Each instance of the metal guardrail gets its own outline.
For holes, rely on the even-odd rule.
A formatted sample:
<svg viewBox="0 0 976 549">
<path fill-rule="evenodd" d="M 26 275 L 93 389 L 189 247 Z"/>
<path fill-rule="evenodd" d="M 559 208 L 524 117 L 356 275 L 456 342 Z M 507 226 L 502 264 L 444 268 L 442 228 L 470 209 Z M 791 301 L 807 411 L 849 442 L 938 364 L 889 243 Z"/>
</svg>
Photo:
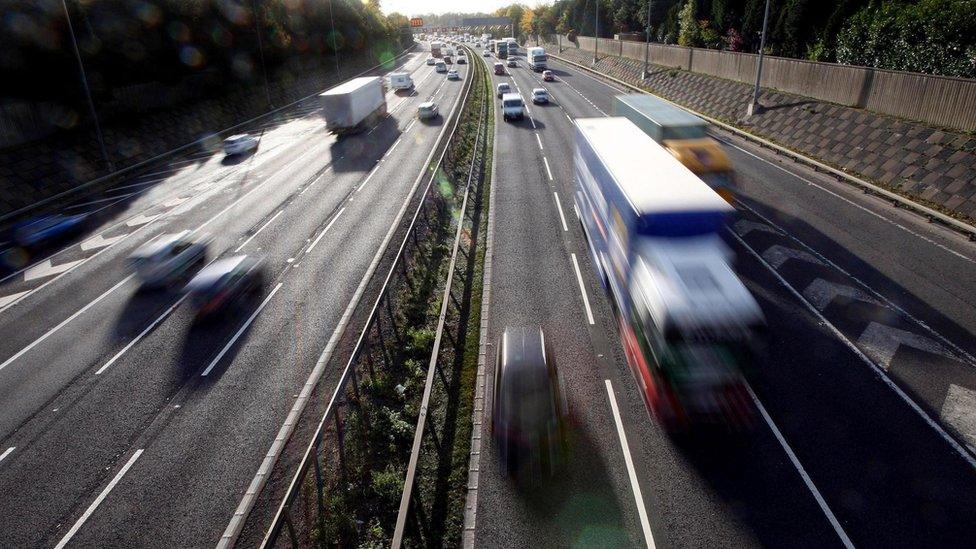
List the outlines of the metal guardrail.
<svg viewBox="0 0 976 549">
<path fill-rule="evenodd" d="M 283 530 L 287 528 L 291 547 L 301 547 L 292 517 L 292 509 L 310 475 L 314 475 L 317 504 L 316 518 L 319 531 L 323 530 L 324 522 L 323 506 L 324 488 L 322 466 L 319 457 L 323 450 L 330 422 L 334 423 L 340 447 L 343 443 L 343 421 L 339 416 L 347 390 L 351 388 L 355 396 L 359 394 L 359 359 L 370 352 L 369 336 L 374 330 L 382 340 L 383 334 L 379 326 L 384 302 L 392 317 L 391 300 L 392 281 L 399 271 L 403 271 L 408 258 L 408 247 L 412 241 L 416 244 L 419 221 L 427 206 L 433 190 L 437 189 L 435 178 L 445 157 L 449 144 L 453 141 L 461 118 L 469 99 L 473 77 L 466 80 L 461 100 L 448 121 L 448 125 L 452 125 L 450 132 L 442 133 L 431 154 L 431 158 L 438 157 L 435 162 L 427 162 L 420 178 L 430 172 L 417 207 L 368 315 L 365 324 L 358 337 L 324 413 L 303 456 L 298 469 L 289 484 L 288 489 L 261 544 L 262 548 L 275 547 Z"/>
<path fill-rule="evenodd" d="M 552 57 L 632 90 L 653 95 L 675 106 L 693 113 L 720 128 L 789 157 L 795 161 L 802 163 L 859 187 L 866 192 L 875 194 L 892 202 L 895 207 L 902 207 L 914 211 L 932 221 L 937 221 L 965 235 L 971 240 L 976 240 L 976 226 L 963 222 L 909 199 L 794 151 L 696 111 L 687 107 L 673 102 L 630 83 L 597 71 L 584 65 L 551 53 Z"/>
</svg>

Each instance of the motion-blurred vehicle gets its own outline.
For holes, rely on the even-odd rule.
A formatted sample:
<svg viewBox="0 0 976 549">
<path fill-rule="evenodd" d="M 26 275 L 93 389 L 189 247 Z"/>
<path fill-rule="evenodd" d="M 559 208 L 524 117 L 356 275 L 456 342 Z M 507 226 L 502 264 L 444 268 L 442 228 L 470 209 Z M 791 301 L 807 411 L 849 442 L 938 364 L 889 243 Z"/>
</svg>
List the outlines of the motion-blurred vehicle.
<svg viewBox="0 0 976 549">
<path fill-rule="evenodd" d="M 655 141 L 662 146 L 726 200 L 731 201 L 736 190 L 735 174 L 729 157 L 719 142 L 707 134 L 708 123 L 692 113 L 659 99 L 646 94 L 615 95 L 612 105 L 614 115 L 626 117 Z"/>
<path fill-rule="evenodd" d="M 88 214 L 65 215 L 61 214 L 55 214 L 37 217 L 17 224 L 11 229 L 11 242 L 16 246 L 28 250 L 40 248 L 59 242 L 79 233 L 83 229 L 89 218 Z"/>
<path fill-rule="evenodd" d="M 485 49 L 482 53 L 483 57 L 488 57 L 492 54 L 491 53 L 489 50 Z"/>
<path fill-rule="evenodd" d="M 508 474 L 530 481 L 543 479 L 556 473 L 565 460 L 567 449 L 567 429 L 569 410 L 562 380 L 541 328 L 536 327 L 506 327 L 500 340 L 495 363 L 491 421 L 491 432 L 501 460 Z"/>
<path fill-rule="evenodd" d="M 510 57 L 507 61 L 506 65 L 511 68 L 512 67 L 518 67 L 517 59 L 513 57 Z"/>
<path fill-rule="evenodd" d="M 496 93 L 497 99 L 501 99 L 504 94 L 509 93 L 511 89 L 509 84 L 505 82 L 497 84 Z"/>
<path fill-rule="evenodd" d="M 225 139 L 223 143 L 224 153 L 229 156 L 247 153 L 257 148 L 259 142 L 254 137 L 248 134 L 239 134 L 237 135 L 233 135 Z"/>
<path fill-rule="evenodd" d="M 651 413 L 671 432 L 707 425 L 733 430 L 750 427 L 756 414 L 742 373 L 757 359 L 766 322 L 758 304 L 731 267 L 734 255 L 719 235 L 735 210 L 712 189 L 630 121 L 620 117 L 576 120 L 574 162 L 576 202 L 593 264 L 614 308 L 627 361 Z"/>
<path fill-rule="evenodd" d="M 190 306 L 194 308 L 198 319 L 206 319 L 227 311 L 238 304 L 246 297 L 262 290 L 264 283 L 264 265 L 262 260 L 246 255 L 239 255 L 218 260 L 205 267 L 192 278 L 185 288 Z"/>
<path fill-rule="evenodd" d="M 147 289 L 167 286 L 176 281 L 186 278 L 192 270 L 205 264 L 208 242 L 206 238 L 193 239 L 189 230 L 180 233 L 162 237 L 142 245 L 129 256 L 129 261 L 142 287 Z"/>
<path fill-rule="evenodd" d="M 339 136 L 360 132 L 371 125 L 387 112 L 384 81 L 380 76 L 355 78 L 332 88 L 319 95 L 326 123 L 327 129 Z"/>
<path fill-rule="evenodd" d="M 516 93 L 505 93 L 502 97 L 502 102 L 503 118 L 505 121 L 512 120 L 522 120 L 524 117 L 524 102 L 521 96 Z"/>
<path fill-rule="evenodd" d="M 543 80 L 548 82 L 555 81 L 555 77 L 552 71 L 550 70 L 544 70 L 543 73 Z"/>
<path fill-rule="evenodd" d="M 503 64 L 499 62 L 495 62 L 493 66 L 495 75 L 504 75 L 505 73 L 505 69 Z"/>
<path fill-rule="evenodd" d="M 409 73 L 404 72 L 390 73 L 390 87 L 394 90 L 410 90 L 414 88 L 414 83 Z"/>
<path fill-rule="evenodd" d="M 459 55 L 457 59 L 457 64 L 466 64 L 467 62 L 465 57 L 459 54 Z"/>
<path fill-rule="evenodd" d="M 443 62 L 446 64 L 453 64 L 453 60 L 451 56 L 449 55 L 445 55 L 443 58 Z"/>
<path fill-rule="evenodd" d="M 431 66 L 435 65 L 436 61 L 436 59 L 432 57 L 426 59 L 426 65 Z"/>
<path fill-rule="evenodd" d="M 450 80 L 460 80 L 461 78 L 458 71 L 455 69 L 453 69 L 447 72 L 447 79 Z"/>
<path fill-rule="evenodd" d="M 533 103 L 538 104 L 545 104 L 549 103 L 549 94 L 545 88 L 534 88 L 532 91 L 532 99 Z"/>
<path fill-rule="evenodd" d="M 417 115 L 419 119 L 423 120 L 436 118 L 439 115 L 438 108 L 435 102 L 431 101 L 421 103 L 418 107 Z"/>
<path fill-rule="evenodd" d="M 440 60 L 442 61 L 438 61 L 435 65 L 435 72 L 440 73 L 444 73 L 448 70 L 446 65 L 444 61 Z"/>
<path fill-rule="evenodd" d="M 430 45 L 430 49 L 432 57 L 436 58 L 440 58 L 442 54 L 442 49 L 444 46 L 443 42 L 437 41 L 432 41 Z"/>
</svg>

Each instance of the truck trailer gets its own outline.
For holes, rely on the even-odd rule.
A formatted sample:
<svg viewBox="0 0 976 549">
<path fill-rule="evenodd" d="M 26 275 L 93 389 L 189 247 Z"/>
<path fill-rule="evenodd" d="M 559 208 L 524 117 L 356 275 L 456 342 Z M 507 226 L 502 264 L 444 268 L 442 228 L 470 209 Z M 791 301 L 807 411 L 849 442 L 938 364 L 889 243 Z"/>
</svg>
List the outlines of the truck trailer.
<svg viewBox="0 0 976 549">
<path fill-rule="evenodd" d="M 626 118 L 576 119 L 574 154 L 575 199 L 593 265 L 614 307 L 627 360 L 649 409 L 668 430 L 679 430 L 702 423 L 739 427 L 751 425 L 754 413 L 742 373 L 756 358 L 765 321 L 758 305 L 731 267 L 733 253 L 718 234 L 735 210 L 687 168 Z"/>
<path fill-rule="evenodd" d="M 492 40 L 491 45 L 491 51 L 495 54 L 496 58 L 501 59 L 508 59 L 508 42 L 503 40 Z"/>
<path fill-rule="evenodd" d="M 328 130 L 340 136 L 360 132 L 388 112 L 385 98 L 385 87 L 381 76 L 355 78 L 328 90 L 320 94 L 320 99 Z"/>
<path fill-rule="evenodd" d="M 531 47 L 527 49 L 526 58 L 529 68 L 536 72 L 544 71 L 547 67 L 547 57 L 544 48 L 540 47 Z"/>
<path fill-rule="evenodd" d="M 430 48 L 432 57 L 439 58 L 442 56 L 442 49 L 445 45 L 439 41 L 432 41 L 430 44 Z"/>
<path fill-rule="evenodd" d="M 621 116 L 629 119 L 656 142 L 662 146 L 727 200 L 731 200 L 735 193 L 736 184 L 734 172 L 727 154 L 718 142 L 707 135 L 708 123 L 703 119 L 667 102 L 646 94 L 615 95 L 612 105 L 613 116 Z"/>
</svg>

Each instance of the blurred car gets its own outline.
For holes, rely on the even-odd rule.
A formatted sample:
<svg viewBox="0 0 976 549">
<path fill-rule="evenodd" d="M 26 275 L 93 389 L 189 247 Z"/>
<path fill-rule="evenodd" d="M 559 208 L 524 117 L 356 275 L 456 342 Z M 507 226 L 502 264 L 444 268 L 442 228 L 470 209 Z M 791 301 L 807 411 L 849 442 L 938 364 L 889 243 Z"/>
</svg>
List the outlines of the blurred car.
<svg viewBox="0 0 976 549">
<path fill-rule="evenodd" d="M 240 134 L 231 136 L 225 139 L 223 145 L 224 151 L 226 155 L 231 156 L 248 152 L 257 148 L 258 142 L 254 137 L 248 134 Z"/>
<path fill-rule="evenodd" d="M 541 328 L 536 327 L 506 327 L 499 343 L 494 372 L 491 418 L 491 432 L 501 460 L 509 474 L 529 480 L 538 480 L 553 475 L 564 461 L 567 448 L 567 427 L 569 412 L 563 384 Z"/>
<path fill-rule="evenodd" d="M 482 52 L 483 57 L 489 57 L 490 55 L 490 51 L 486 49 Z"/>
<path fill-rule="evenodd" d="M 509 67 L 518 67 L 517 59 L 515 58 L 509 58 L 507 61 L 506 65 Z"/>
<path fill-rule="evenodd" d="M 443 61 L 447 64 L 453 64 L 453 61 L 451 56 L 450 55 L 446 55 L 443 57 Z"/>
<path fill-rule="evenodd" d="M 459 80 L 461 79 L 459 73 L 456 69 L 453 69 L 447 72 L 447 79 L 450 80 Z"/>
<path fill-rule="evenodd" d="M 16 246 L 27 249 L 40 248 L 59 241 L 74 235 L 81 231 L 88 220 L 88 214 L 65 215 L 61 214 L 54 214 L 34 218 L 17 224 L 11 230 L 11 241 Z"/>
<path fill-rule="evenodd" d="M 436 59 L 432 57 L 426 59 L 426 65 L 431 66 L 435 65 Z"/>
<path fill-rule="evenodd" d="M 497 99 L 501 99 L 503 95 L 511 91 L 510 84 L 503 82 L 497 85 Z"/>
<path fill-rule="evenodd" d="M 555 79 L 553 72 L 550 70 L 544 70 L 543 73 L 543 80 L 549 82 L 554 81 Z"/>
<path fill-rule="evenodd" d="M 457 64 L 466 64 L 466 58 L 463 56 L 459 54 L 458 58 L 457 59 Z"/>
<path fill-rule="evenodd" d="M 505 69 L 503 64 L 499 62 L 495 62 L 493 66 L 495 75 L 504 75 L 505 73 Z"/>
<path fill-rule="evenodd" d="M 422 120 L 436 118 L 439 114 L 437 105 L 433 101 L 430 101 L 419 104 L 417 114 L 418 118 Z"/>
<path fill-rule="evenodd" d="M 261 290 L 264 284 L 264 265 L 262 260 L 245 255 L 239 255 L 218 260 L 205 267 L 192 278 L 185 288 L 190 305 L 194 308 L 198 319 L 209 318 L 225 311 L 236 305 L 245 297 Z"/>
<path fill-rule="evenodd" d="M 549 94 L 545 88 L 534 88 L 532 91 L 532 99 L 533 103 L 538 104 L 545 104 L 549 103 Z"/>
<path fill-rule="evenodd" d="M 143 288 L 156 288 L 165 286 L 184 278 L 195 268 L 205 264 L 208 244 L 207 239 L 193 239 L 189 230 L 177 234 L 166 236 L 147 243 L 135 250 L 129 257 L 129 263 L 133 268 Z"/>
</svg>

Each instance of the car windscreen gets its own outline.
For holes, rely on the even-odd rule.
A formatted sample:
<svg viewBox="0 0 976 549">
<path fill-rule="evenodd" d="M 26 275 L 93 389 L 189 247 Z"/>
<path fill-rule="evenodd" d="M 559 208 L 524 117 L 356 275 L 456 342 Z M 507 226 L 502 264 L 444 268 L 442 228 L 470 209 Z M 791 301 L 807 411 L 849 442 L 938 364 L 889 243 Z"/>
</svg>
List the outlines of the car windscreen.
<svg viewBox="0 0 976 549">
<path fill-rule="evenodd" d="M 505 107 L 518 107 L 522 105 L 522 101 L 519 99 L 511 99 L 503 101 Z"/>
</svg>

